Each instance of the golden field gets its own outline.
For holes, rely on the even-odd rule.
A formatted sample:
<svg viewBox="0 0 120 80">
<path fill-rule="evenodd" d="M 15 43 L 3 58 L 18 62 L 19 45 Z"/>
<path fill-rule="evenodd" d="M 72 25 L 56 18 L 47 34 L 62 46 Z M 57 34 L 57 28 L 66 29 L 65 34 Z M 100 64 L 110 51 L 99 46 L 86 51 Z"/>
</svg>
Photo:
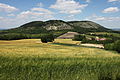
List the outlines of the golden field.
<svg viewBox="0 0 120 80">
<path fill-rule="evenodd" d="M 73 41 L 69 39 L 57 39 L 52 43 L 41 43 L 39 39 L 25 39 L 27 40 L 22 40 L 4 41 L 0 41 L 0 80 L 119 80 L 120 78 L 120 54 L 119 54 L 116 52 L 111 51 L 107 51 L 103 49 L 93 48 L 80 46 L 75 44 L 81 43 L 77 41 Z"/>
</svg>

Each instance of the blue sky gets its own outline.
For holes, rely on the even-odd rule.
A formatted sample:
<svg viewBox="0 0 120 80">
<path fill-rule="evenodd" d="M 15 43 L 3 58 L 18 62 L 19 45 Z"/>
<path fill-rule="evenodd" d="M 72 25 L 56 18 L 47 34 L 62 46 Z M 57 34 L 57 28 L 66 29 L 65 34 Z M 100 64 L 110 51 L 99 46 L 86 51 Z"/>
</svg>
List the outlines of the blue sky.
<svg viewBox="0 0 120 80">
<path fill-rule="evenodd" d="M 120 0 L 0 0 L 0 28 L 5 29 L 18 27 L 23 24 L 33 21 L 38 21 L 55 20 L 61 20 L 68 21 L 77 20 L 79 21 L 84 20 L 88 20 L 96 22 L 108 28 L 120 28 Z"/>
</svg>

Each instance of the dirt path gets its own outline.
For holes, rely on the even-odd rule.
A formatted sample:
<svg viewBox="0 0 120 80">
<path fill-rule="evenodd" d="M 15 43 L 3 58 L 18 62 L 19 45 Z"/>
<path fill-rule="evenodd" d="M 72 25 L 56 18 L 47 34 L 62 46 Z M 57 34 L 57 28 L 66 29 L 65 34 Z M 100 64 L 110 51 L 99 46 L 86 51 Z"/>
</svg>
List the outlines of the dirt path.
<svg viewBox="0 0 120 80">
<path fill-rule="evenodd" d="M 105 47 L 101 44 L 81 44 L 79 45 L 91 47 L 103 48 Z"/>
</svg>

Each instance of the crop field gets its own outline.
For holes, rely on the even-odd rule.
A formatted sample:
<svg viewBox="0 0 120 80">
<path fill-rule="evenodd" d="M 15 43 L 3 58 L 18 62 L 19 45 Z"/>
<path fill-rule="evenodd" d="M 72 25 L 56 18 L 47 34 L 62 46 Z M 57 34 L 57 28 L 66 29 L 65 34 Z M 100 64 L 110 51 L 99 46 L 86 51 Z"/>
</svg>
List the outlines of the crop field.
<svg viewBox="0 0 120 80">
<path fill-rule="evenodd" d="M 55 42 L 51 43 L 41 43 L 39 39 L 28 39 L 24 40 L 4 41 L 1 40 L 0 43 L 0 80 L 120 80 L 120 54 L 119 54 L 116 52 L 111 51 L 107 51 L 103 49 L 93 48 L 76 45 L 76 43 L 80 43 L 77 41 L 73 41 L 69 39 L 64 40 L 62 39 L 57 39 Z"/>
</svg>

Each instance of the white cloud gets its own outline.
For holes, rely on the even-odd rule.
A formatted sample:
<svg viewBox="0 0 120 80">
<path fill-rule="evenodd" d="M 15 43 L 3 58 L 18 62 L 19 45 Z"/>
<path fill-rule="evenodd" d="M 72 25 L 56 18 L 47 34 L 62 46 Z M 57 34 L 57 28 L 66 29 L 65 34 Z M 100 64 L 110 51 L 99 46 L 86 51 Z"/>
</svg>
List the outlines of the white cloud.
<svg viewBox="0 0 120 80">
<path fill-rule="evenodd" d="M 120 11 L 119 10 L 119 8 L 117 7 L 110 7 L 105 9 L 101 12 L 106 13 L 112 13 Z"/>
<path fill-rule="evenodd" d="M 87 0 L 85 1 L 89 3 L 91 1 L 92 0 Z"/>
<path fill-rule="evenodd" d="M 80 4 L 80 3 L 73 0 L 57 0 L 57 2 L 55 4 L 50 6 L 50 8 L 52 8 L 58 10 L 59 10 L 60 13 L 71 14 L 77 14 L 82 12 L 82 8 L 83 9 L 88 5 L 86 4 Z"/>
<path fill-rule="evenodd" d="M 27 11 L 24 11 L 17 15 L 16 19 L 18 20 L 22 20 L 22 22 L 25 22 L 23 23 L 30 21 L 43 20 L 45 20 L 54 19 L 54 15 L 53 17 L 54 13 L 53 12 L 47 9 L 41 8 L 33 8 Z"/>
<path fill-rule="evenodd" d="M 31 11 L 35 11 L 44 13 L 45 14 L 54 14 L 54 13 L 47 9 L 41 8 L 32 8 Z"/>
<path fill-rule="evenodd" d="M 11 12 L 19 10 L 18 9 L 12 6 L 6 4 L 0 3 L 0 11 Z"/>
<path fill-rule="evenodd" d="M 15 16 L 15 14 L 9 14 L 6 16 Z"/>
<path fill-rule="evenodd" d="M 104 27 L 111 28 L 115 28 L 113 27 L 117 28 L 120 28 L 119 24 L 120 26 L 119 20 L 120 22 L 120 17 L 114 17 L 113 15 L 113 17 L 99 16 L 95 14 L 94 14 L 90 16 L 85 19 L 86 20 L 88 20 L 96 22 L 104 26 Z"/>
<path fill-rule="evenodd" d="M 91 16 L 86 18 L 86 20 L 101 21 L 120 21 L 120 17 L 110 17 L 98 16 L 95 14 L 94 14 Z"/>
<path fill-rule="evenodd" d="M 15 25 L 19 22 L 16 22 L 16 20 L 12 18 L 11 20 L 11 18 L 1 17 L 0 18 L 0 28 L 6 29 L 11 27 L 11 28 L 15 27 Z"/>
<path fill-rule="evenodd" d="M 43 4 L 42 3 L 38 3 L 37 6 L 39 7 L 43 7 Z"/>
<path fill-rule="evenodd" d="M 41 8 L 33 8 L 27 11 L 24 11 L 17 15 L 18 18 L 29 19 L 29 20 L 32 19 L 38 19 L 38 18 L 42 20 L 46 19 L 44 20 L 48 19 L 53 18 L 53 14 L 55 14 L 53 12 L 47 9 Z"/>
<path fill-rule="evenodd" d="M 18 16 L 20 18 L 31 18 L 33 16 L 40 16 L 44 13 L 40 13 L 28 11 L 23 11 L 25 12 L 21 12 Z"/>
<path fill-rule="evenodd" d="M 47 9 L 41 8 L 32 8 L 32 9 L 25 11 L 24 11 L 20 13 L 15 15 L 13 14 L 9 14 L 5 17 L 0 17 L 0 25 L 1 23 L 0 27 L 7 28 L 12 28 L 17 27 L 28 22 L 35 21 L 42 21 L 47 20 L 54 19 L 54 15 L 53 17 L 54 13 Z M 6 17 L 9 16 L 14 16 L 12 18 L 10 17 Z"/>
<path fill-rule="evenodd" d="M 3 20 L 5 18 L 1 17 L 0 16 L 0 20 Z"/>
<path fill-rule="evenodd" d="M 113 2 L 120 1 L 120 0 L 108 0 L 108 2 Z"/>
</svg>

